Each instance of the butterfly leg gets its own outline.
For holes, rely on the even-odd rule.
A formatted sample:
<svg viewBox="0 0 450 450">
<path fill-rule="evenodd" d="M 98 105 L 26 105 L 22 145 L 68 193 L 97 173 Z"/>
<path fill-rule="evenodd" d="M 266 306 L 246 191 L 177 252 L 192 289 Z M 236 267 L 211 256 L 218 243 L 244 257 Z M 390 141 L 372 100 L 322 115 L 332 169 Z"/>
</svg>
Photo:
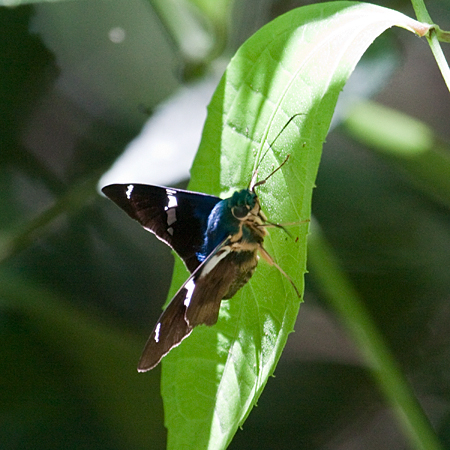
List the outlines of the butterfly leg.
<svg viewBox="0 0 450 450">
<path fill-rule="evenodd" d="M 259 251 L 262 257 L 271 265 L 277 268 L 284 277 L 290 282 L 294 289 L 298 297 L 301 298 L 301 295 L 292 279 L 291 278 L 275 261 L 272 257 L 262 245 L 259 245 Z"/>
</svg>

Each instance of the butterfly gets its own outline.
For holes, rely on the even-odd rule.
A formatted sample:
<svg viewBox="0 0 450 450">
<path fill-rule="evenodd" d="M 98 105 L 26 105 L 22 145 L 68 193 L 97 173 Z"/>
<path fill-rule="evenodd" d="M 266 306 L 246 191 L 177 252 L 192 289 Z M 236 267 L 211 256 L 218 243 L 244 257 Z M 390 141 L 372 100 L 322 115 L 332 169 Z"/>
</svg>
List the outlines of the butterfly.
<svg viewBox="0 0 450 450">
<path fill-rule="evenodd" d="M 291 283 L 296 293 L 300 297 L 298 290 L 291 279 L 274 260 L 263 246 L 268 227 L 285 228 L 281 225 L 269 222 L 263 212 L 255 189 L 263 184 L 288 161 L 289 154 L 284 162 L 264 179 L 256 183 L 256 170 L 248 188 L 234 192 L 231 197 L 223 199 L 210 195 L 167 187 L 139 184 L 112 184 L 103 188 L 102 192 L 147 230 L 171 247 L 180 256 L 191 274 L 175 295 L 159 318 L 145 346 L 138 364 L 138 371 L 143 372 L 153 369 L 167 353 L 189 335 L 196 326 L 203 324 L 211 326 L 217 323 L 221 301 L 233 297 L 252 277 L 258 262 L 258 254 L 270 264 L 276 267 Z"/>
</svg>

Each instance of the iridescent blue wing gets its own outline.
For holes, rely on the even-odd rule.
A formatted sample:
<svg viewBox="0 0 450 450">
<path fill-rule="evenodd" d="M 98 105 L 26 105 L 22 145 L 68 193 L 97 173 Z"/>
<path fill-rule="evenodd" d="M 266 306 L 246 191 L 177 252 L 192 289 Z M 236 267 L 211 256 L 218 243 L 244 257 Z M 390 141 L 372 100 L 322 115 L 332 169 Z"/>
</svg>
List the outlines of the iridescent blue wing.
<svg viewBox="0 0 450 450">
<path fill-rule="evenodd" d="M 215 205 L 220 201 L 218 197 L 166 187 L 138 184 L 113 184 L 103 188 L 102 192 L 119 206 L 131 217 L 136 220 L 145 228 L 150 231 L 172 248 L 184 261 L 189 271 L 193 273 L 201 262 L 197 255 L 201 251 L 207 226 L 208 217 Z"/>
</svg>

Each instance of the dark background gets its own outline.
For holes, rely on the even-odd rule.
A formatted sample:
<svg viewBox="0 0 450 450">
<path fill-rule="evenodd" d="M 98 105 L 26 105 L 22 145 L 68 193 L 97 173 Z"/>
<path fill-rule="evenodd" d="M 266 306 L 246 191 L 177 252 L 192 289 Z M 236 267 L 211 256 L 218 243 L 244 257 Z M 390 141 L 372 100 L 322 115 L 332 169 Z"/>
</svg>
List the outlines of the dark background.
<svg viewBox="0 0 450 450">
<path fill-rule="evenodd" d="M 192 28 L 177 26 L 176 10 L 168 12 L 145 0 L 44 3 L 0 9 L 0 330 L 2 339 L 0 373 L 0 444 L 2 449 L 157 449 L 165 447 L 162 403 L 159 392 L 159 369 L 139 375 L 135 369 L 141 350 L 165 300 L 170 280 L 173 258 L 166 247 L 143 230 L 97 192 L 97 181 L 160 105 L 182 87 L 214 79 L 226 60 L 248 36 L 269 20 L 302 3 L 283 1 L 198 2 L 200 7 L 181 14 L 192 19 Z M 408 174 L 351 138 L 344 122 L 337 122 L 327 140 L 313 198 L 313 211 L 346 271 L 372 314 L 444 444 L 450 449 L 450 218 L 447 206 L 426 195 Z M 296 328 L 274 375 L 257 405 L 229 448 L 264 449 L 409 449 L 393 416 L 338 319 L 325 302 L 311 272 L 306 278 L 307 289 Z M 426 42 L 403 30 L 391 30 L 375 42 L 359 69 L 362 75 L 352 80 L 359 93 L 423 121 L 435 132 L 448 152 L 450 97 Z M 175 103 L 176 115 L 166 117 L 167 134 L 179 136 L 179 148 L 182 153 L 186 133 L 201 134 L 188 120 L 193 111 L 204 108 L 204 97 L 198 99 L 199 105 Z M 432 18 L 444 29 L 450 29 L 450 5 L 447 0 L 428 3 Z M 391 2 L 384 5 L 414 16 L 407 2 Z M 187 179 L 172 179 L 169 165 L 166 184 L 185 186 Z M 137 161 L 137 165 L 154 171 L 157 161 Z M 172 171 L 187 173 L 187 166 Z"/>
</svg>

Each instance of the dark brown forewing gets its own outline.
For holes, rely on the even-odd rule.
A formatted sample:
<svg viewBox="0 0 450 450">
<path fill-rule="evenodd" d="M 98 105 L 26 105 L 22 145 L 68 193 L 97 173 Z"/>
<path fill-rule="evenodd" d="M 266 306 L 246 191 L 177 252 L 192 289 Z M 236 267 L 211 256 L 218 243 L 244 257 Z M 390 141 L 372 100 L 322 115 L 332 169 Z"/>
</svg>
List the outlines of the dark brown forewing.
<svg viewBox="0 0 450 450">
<path fill-rule="evenodd" d="M 136 220 L 144 227 L 172 247 L 183 260 L 191 273 L 201 264 L 196 255 L 201 249 L 203 243 L 209 215 L 214 206 L 219 202 L 220 198 L 204 194 L 164 187 L 138 184 L 114 184 L 102 188 L 103 193 L 118 205 L 131 217 Z"/>
</svg>

